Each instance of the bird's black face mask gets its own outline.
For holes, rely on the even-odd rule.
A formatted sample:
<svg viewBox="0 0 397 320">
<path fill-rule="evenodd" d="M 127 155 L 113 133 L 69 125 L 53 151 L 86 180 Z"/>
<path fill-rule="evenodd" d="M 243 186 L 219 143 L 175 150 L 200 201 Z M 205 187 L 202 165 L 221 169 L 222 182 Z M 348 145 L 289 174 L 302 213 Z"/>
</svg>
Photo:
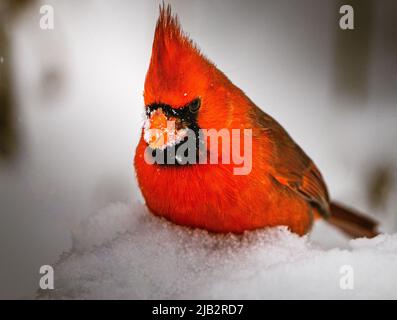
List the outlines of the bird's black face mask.
<svg viewBox="0 0 397 320">
<path fill-rule="evenodd" d="M 146 119 L 144 129 L 144 138 L 149 147 L 147 151 L 153 163 L 165 165 L 180 165 L 197 164 L 203 149 L 203 138 L 197 120 L 198 115 L 201 104 L 201 100 L 197 98 L 180 108 L 173 108 L 169 104 L 155 103 L 146 106 Z"/>
</svg>

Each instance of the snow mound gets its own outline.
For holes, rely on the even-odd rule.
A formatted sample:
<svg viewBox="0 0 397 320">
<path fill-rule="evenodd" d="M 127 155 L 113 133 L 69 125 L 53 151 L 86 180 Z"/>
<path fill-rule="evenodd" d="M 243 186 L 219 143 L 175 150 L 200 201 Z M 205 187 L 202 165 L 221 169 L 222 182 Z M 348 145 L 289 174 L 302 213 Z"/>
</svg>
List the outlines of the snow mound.
<svg viewBox="0 0 397 320">
<path fill-rule="evenodd" d="M 246 233 L 242 236 L 230 235 L 214 235 L 201 230 L 193 230 L 177 226 L 149 214 L 143 206 L 118 203 L 109 206 L 88 219 L 75 234 L 75 247 L 72 252 L 62 257 L 55 267 L 55 289 L 48 295 L 41 294 L 40 298 L 65 299 L 270 299 L 334 299 L 397 298 L 397 235 L 382 235 L 372 239 L 357 239 L 349 242 L 349 249 L 324 249 L 306 237 L 300 237 L 281 227 Z M 349 289 L 342 285 L 346 279 L 346 270 L 349 270 Z"/>
</svg>

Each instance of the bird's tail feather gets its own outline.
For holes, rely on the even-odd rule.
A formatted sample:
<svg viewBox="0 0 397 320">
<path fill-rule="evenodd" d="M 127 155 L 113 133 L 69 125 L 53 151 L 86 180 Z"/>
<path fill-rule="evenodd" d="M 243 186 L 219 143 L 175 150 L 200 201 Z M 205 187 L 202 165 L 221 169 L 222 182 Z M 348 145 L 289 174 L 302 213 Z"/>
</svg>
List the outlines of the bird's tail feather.
<svg viewBox="0 0 397 320">
<path fill-rule="evenodd" d="M 378 223 L 374 220 L 356 211 L 346 207 L 338 203 L 331 202 L 330 207 L 331 214 L 327 221 L 342 231 L 346 234 L 354 238 L 365 237 L 370 238 L 374 237 L 379 234 L 377 228 Z"/>
</svg>

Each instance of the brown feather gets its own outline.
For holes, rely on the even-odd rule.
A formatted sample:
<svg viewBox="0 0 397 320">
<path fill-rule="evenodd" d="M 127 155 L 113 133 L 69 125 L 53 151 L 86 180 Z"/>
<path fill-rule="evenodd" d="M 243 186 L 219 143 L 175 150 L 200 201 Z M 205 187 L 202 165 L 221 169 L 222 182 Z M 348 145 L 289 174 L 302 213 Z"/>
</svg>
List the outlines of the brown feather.
<svg viewBox="0 0 397 320">
<path fill-rule="evenodd" d="M 273 144 L 272 165 L 275 170 L 270 174 L 280 183 L 296 192 L 311 204 L 314 209 L 318 210 L 321 215 L 328 217 L 330 213 L 329 206 L 329 197 L 326 185 L 319 171 L 313 162 L 306 154 L 293 140 L 282 126 L 274 119 L 265 113 L 256 106 L 254 110 L 256 121 L 264 128 L 266 128 L 265 133 Z"/>
</svg>

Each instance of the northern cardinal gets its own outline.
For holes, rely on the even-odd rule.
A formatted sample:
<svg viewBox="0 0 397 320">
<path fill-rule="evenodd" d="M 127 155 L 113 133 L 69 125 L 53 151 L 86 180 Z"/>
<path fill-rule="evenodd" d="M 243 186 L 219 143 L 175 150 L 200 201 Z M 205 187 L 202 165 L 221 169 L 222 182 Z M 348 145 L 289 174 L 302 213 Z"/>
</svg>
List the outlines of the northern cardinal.
<svg viewBox="0 0 397 320">
<path fill-rule="evenodd" d="M 181 225 L 205 229 L 212 232 L 237 233 L 260 228 L 284 225 L 301 236 L 309 231 L 316 217 L 322 217 L 352 236 L 374 236 L 376 223 L 372 220 L 336 204 L 330 202 L 326 185 L 316 165 L 292 139 L 279 123 L 259 108 L 212 63 L 201 53 L 197 47 L 181 29 L 178 18 L 171 13 L 171 7 L 162 5 L 156 26 L 151 59 L 144 86 L 144 99 L 147 119 L 136 152 L 134 163 L 138 182 L 147 205 L 151 212 Z M 188 128 L 197 133 L 197 129 L 252 129 L 252 168 L 248 174 L 238 175 L 234 173 L 233 163 L 202 164 L 196 163 L 177 164 L 148 162 L 145 154 L 148 150 L 161 152 L 172 146 L 178 146 L 183 141 Z M 172 129 L 167 128 L 167 121 L 174 121 Z M 151 134 L 150 129 L 157 129 L 160 134 Z"/>
</svg>

